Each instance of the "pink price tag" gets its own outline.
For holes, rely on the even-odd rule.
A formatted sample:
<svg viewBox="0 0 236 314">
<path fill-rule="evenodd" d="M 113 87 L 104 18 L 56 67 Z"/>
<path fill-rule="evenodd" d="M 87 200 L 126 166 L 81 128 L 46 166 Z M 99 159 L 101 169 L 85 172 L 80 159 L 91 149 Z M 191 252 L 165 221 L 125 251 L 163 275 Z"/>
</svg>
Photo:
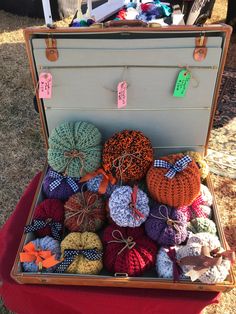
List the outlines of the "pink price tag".
<svg viewBox="0 0 236 314">
<path fill-rule="evenodd" d="M 52 96 L 52 77 L 51 73 L 47 73 L 43 72 L 39 74 L 39 98 L 48 99 L 50 99 Z"/>
<path fill-rule="evenodd" d="M 125 81 L 121 81 L 123 82 L 119 82 L 117 88 L 117 105 L 118 109 L 120 109 L 126 107 L 127 103 L 127 82 Z"/>
</svg>

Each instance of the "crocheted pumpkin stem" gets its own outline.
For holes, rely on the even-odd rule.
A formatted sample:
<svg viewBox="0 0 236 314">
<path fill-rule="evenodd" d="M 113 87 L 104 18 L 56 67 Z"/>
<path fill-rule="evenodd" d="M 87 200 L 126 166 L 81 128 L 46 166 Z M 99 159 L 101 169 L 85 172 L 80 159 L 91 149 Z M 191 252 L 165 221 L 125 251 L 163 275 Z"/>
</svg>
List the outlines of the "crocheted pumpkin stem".
<svg viewBox="0 0 236 314">
<path fill-rule="evenodd" d="M 136 244 L 137 243 L 133 241 L 133 237 L 130 236 L 126 239 L 124 238 L 122 233 L 118 230 L 116 229 L 112 231 L 112 237 L 115 239 L 108 242 L 109 243 L 124 243 L 125 245 L 118 253 L 119 256 L 127 247 L 129 250 L 132 249 Z M 120 237 L 115 236 L 115 232 L 118 233 L 118 234 Z"/>
</svg>

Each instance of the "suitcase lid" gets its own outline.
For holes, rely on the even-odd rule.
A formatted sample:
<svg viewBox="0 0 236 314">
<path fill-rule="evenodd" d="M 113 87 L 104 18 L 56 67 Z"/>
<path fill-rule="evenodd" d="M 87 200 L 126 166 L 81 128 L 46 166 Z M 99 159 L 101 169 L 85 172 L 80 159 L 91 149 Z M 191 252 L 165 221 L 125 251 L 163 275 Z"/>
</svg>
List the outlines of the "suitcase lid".
<svg viewBox="0 0 236 314">
<path fill-rule="evenodd" d="M 207 146 L 217 104 L 217 99 L 231 33 L 231 27 L 224 25 L 213 25 L 201 27 L 173 26 L 165 28 L 107 28 L 102 29 L 88 28 L 31 28 L 24 31 L 28 56 L 46 145 L 48 148 L 48 138 L 53 128 L 65 121 L 87 121 L 96 125 L 103 135 L 105 140 L 114 133 L 126 129 L 138 129 L 151 139 L 156 155 L 160 156 L 172 153 L 191 150 L 206 153 Z M 39 81 L 45 73 L 52 77 L 52 95 L 50 99 L 39 99 Z M 127 103 L 125 108 L 117 109 L 117 85 L 123 81 L 127 82 Z M 177 82 L 186 93 L 184 97 L 173 97 Z M 180 73 L 191 78 L 187 87 L 183 87 L 186 81 L 184 76 L 182 82 L 176 79 Z"/>
</svg>

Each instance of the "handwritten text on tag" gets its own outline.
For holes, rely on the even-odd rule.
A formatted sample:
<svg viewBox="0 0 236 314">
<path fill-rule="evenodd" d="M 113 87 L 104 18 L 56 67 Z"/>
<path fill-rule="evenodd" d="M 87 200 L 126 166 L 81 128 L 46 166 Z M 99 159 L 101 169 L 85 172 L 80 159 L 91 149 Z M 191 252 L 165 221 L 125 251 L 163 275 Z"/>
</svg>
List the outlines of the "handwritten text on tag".
<svg viewBox="0 0 236 314">
<path fill-rule="evenodd" d="M 184 69 L 179 72 L 175 85 L 173 96 L 176 97 L 184 97 L 187 91 L 189 84 L 191 76 L 191 73 L 186 69 Z"/>
<path fill-rule="evenodd" d="M 119 82 L 117 88 L 117 105 L 118 109 L 120 109 L 126 107 L 127 103 L 127 82 L 125 81 L 121 81 L 123 82 Z"/>
<path fill-rule="evenodd" d="M 39 98 L 48 99 L 50 99 L 52 96 L 52 77 L 51 73 L 47 73 L 43 72 L 39 74 Z"/>
</svg>

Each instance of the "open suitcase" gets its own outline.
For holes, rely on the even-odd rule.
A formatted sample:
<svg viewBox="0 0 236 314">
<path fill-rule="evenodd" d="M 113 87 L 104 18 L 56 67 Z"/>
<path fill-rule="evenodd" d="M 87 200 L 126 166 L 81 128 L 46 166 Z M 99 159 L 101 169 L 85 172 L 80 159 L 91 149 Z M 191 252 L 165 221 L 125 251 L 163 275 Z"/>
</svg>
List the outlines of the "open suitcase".
<svg viewBox="0 0 236 314">
<path fill-rule="evenodd" d="M 45 143 L 48 149 L 48 138 L 53 128 L 65 121 L 88 121 L 97 126 L 103 135 L 105 140 L 114 133 L 126 129 L 139 129 L 150 138 L 155 151 L 155 157 L 185 151 L 197 151 L 205 156 L 216 107 L 218 94 L 230 39 L 231 28 L 225 25 L 198 26 L 140 27 L 109 27 L 101 24 L 96 27 L 86 28 L 29 28 L 24 31 L 31 72 L 35 89 Z M 11 275 L 17 282 L 25 284 L 52 284 L 147 288 L 182 290 L 227 291 L 235 286 L 232 269 L 224 282 L 212 285 L 184 280 L 176 281 L 158 278 L 154 272 L 140 277 L 129 277 L 125 274 L 114 275 L 105 271 L 98 275 L 83 275 L 46 273 L 29 273 L 23 272 L 19 258 L 19 254 L 25 244 L 33 239 L 33 233 L 23 234 Z M 180 69 L 187 69 L 191 74 L 190 84 L 184 98 L 173 97 L 173 89 Z M 40 73 L 50 73 L 52 77 L 52 97 L 48 99 L 40 99 L 37 91 Z M 118 110 L 116 88 L 118 83 L 125 80 L 128 85 L 126 107 Z M 36 205 L 43 200 L 42 183 L 49 165 L 45 165 L 30 212 L 27 223 L 31 222 Z M 214 200 L 213 214 L 222 246 L 226 249 L 227 245 L 221 224 L 216 204 Z M 213 188 L 209 175 L 205 182 L 213 194 Z"/>
</svg>

